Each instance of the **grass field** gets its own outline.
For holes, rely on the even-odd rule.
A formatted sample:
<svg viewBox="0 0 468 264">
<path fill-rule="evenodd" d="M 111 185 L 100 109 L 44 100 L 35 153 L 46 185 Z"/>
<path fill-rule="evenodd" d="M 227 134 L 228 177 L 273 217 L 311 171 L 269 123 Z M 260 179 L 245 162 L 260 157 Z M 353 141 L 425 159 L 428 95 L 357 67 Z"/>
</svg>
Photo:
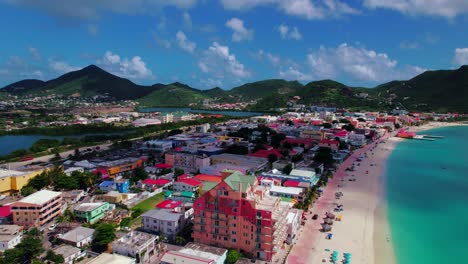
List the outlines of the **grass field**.
<svg viewBox="0 0 468 264">
<path fill-rule="evenodd" d="M 143 213 L 150 210 L 155 208 L 155 205 L 161 202 L 164 198 L 164 194 L 162 193 L 160 193 L 145 200 L 141 202 L 134 206 L 131 210 L 134 211 L 138 209 L 141 209 L 142 213 Z"/>
</svg>

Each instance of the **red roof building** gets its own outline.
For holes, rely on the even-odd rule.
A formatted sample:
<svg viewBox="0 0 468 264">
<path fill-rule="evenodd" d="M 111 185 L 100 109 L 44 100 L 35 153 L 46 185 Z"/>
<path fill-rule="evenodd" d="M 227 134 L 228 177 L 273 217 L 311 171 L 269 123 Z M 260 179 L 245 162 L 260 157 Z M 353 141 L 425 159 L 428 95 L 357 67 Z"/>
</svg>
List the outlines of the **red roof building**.
<svg viewBox="0 0 468 264">
<path fill-rule="evenodd" d="M 9 206 L 0 206 L 0 218 L 7 218 L 11 216 L 12 215 L 11 211 L 11 207 Z"/>
<path fill-rule="evenodd" d="M 248 154 L 248 156 L 259 157 L 263 158 L 267 158 L 272 154 L 276 155 L 278 159 L 279 158 L 283 157 L 283 156 L 279 151 L 275 149 L 267 150 L 261 149 L 254 153 Z"/>
<path fill-rule="evenodd" d="M 144 184 L 150 185 L 163 186 L 171 182 L 170 180 L 164 179 L 146 179 L 141 182 Z"/>
<path fill-rule="evenodd" d="M 290 180 L 286 180 L 283 184 L 284 187 L 301 187 L 298 185 L 302 182 L 298 181 Z"/>
<path fill-rule="evenodd" d="M 199 181 L 195 179 L 181 179 L 183 180 L 178 180 L 177 182 L 186 184 L 191 186 L 194 187 L 202 185 L 202 182 Z"/>
<path fill-rule="evenodd" d="M 218 183 L 222 181 L 222 177 L 220 176 L 211 175 L 203 174 L 199 174 L 195 176 L 194 179 L 201 181 L 209 182 L 213 182 Z"/>
<path fill-rule="evenodd" d="M 182 205 L 182 202 L 180 201 L 176 201 L 168 199 L 157 204 L 155 207 L 159 209 L 165 209 L 172 210 Z"/>
<path fill-rule="evenodd" d="M 319 144 L 319 147 L 324 147 L 331 148 L 333 150 L 338 150 L 339 148 L 340 142 L 335 140 L 326 139 L 322 139 Z"/>
<path fill-rule="evenodd" d="M 189 179 L 190 179 L 190 176 L 187 174 L 183 174 L 178 176 L 178 180 Z"/>
<path fill-rule="evenodd" d="M 172 166 L 168 164 L 160 163 L 161 164 L 157 164 L 156 163 L 155 168 L 160 169 L 168 169 L 172 168 Z"/>
</svg>

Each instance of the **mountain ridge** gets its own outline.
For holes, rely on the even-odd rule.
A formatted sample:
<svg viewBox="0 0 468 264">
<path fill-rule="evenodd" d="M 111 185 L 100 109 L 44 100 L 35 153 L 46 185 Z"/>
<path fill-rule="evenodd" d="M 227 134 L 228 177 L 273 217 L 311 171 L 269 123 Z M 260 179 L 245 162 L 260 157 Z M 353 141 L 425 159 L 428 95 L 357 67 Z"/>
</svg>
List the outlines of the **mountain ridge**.
<svg viewBox="0 0 468 264">
<path fill-rule="evenodd" d="M 33 79 L 25 79 L 5 86 L 0 92 L 20 96 L 57 94 L 65 96 L 77 95 L 82 96 L 107 95 L 119 100 L 136 100 L 145 106 L 200 106 L 204 101 L 229 102 L 250 102 L 255 103 L 248 109 L 255 110 L 269 110 L 284 106 L 294 98 L 293 102 L 301 104 L 315 104 L 345 107 L 387 109 L 398 107 L 410 110 L 419 110 L 423 111 L 436 110 L 443 112 L 450 111 L 468 112 L 468 104 L 464 103 L 468 100 L 468 66 L 466 65 L 454 70 L 445 70 L 427 71 L 408 80 L 400 81 L 392 81 L 378 85 L 373 88 L 352 87 L 336 81 L 327 79 L 314 81 L 304 84 L 297 81 L 289 81 L 282 79 L 269 79 L 246 83 L 228 90 L 224 90 L 218 87 L 206 90 L 197 89 L 180 82 L 175 82 L 168 84 L 157 83 L 149 86 L 135 84 L 129 80 L 112 74 L 94 65 L 90 65 L 82 69 L 70 72 L 51 80 L 45 81 Z"/>
</svg>

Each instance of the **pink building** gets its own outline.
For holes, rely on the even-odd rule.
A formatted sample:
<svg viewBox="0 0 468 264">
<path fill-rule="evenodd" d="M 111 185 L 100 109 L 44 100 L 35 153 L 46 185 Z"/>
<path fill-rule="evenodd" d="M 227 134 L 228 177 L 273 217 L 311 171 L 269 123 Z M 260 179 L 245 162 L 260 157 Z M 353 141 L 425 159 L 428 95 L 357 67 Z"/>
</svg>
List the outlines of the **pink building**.
<svg viewBox="0 0 468 264">
<path fill-rule="evenodd" d="M 43 225 L 62 213 L 64 202 L 61 192 L 57 192 L 46 190 L 41 190 L 26 197 L 16 202 L 11 204 L 11 211 L 13 215 L 13 224 L 19 225 L 27 227 Z"/>
</svg>

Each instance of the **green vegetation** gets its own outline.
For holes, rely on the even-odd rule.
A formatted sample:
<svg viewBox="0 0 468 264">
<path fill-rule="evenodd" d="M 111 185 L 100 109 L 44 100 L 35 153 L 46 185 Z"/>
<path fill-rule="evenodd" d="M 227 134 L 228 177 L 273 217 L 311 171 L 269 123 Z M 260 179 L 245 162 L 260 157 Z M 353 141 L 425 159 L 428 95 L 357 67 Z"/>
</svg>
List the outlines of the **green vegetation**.
<svg viewBox="0 0 468 264">
<path fill-rule="evenodd" d="M 225 263 L 228 264 L 232 264 L 236 263 L 241 257 L 241 254 L 237 251 L 233 249 L 230 249 L 227 254 L 227 257 Z"/>
<path fill-rule="evenodd" d="M 115 227 L 111 224 L 104 223 L 100 223 L 96 228 L 91 246 L 92 250 L 96 252 L 101 253 L 107 250 L 108 249 L 108 245 L 116 238 L 115 231 Z"/>
<path fill-rule="evenodd" d="M 328 166 L 332 165 L 334 162 L 334 161 L 331 148 L 326 147 L 320 147 L 314 158 L 314 160 L 318 162 L 323 163 Z"/>
<path fill-rule="evenodd" d="M 5 250 L 2 257 L 0 259 L 0 264 L 23 263 L 27 264 L 32 263 L 37 263 L 37 261 L 41 261 L 39 259 L 40 254 L 45 251 L 42 245 L 42 234 L 37 228 L 32 228 L 24 237 L 23 235 L 22 241 L 14 248 Z"/>
<path fill-rule="evenodd" d="M 293 169 L 292 164 L 287 164 L 282 170 L 283 173 L 287 175 L 289 175 Z"/>
<path fill-rule="evenodd" d="M 176 83 L 168 85 L 162 87 L 139 99 L 138 100 L 142 105 L 146 106 L 169 107 L 186 107 L 190 105 L 202 103 L 203 99 L 207 99 L 210 97 L 199 90 L 191 88 L 187 86 Z"/>
<path fill-rule="evenodd" d="M 155 195 L 139 203 L 131 209 L 134 211 L 141 210 L 142 213 L 146 212 L 155 208 L 156 204 L 160 203 L 164 198 L 164 196 L 162 193 Z"/>
</svg>

